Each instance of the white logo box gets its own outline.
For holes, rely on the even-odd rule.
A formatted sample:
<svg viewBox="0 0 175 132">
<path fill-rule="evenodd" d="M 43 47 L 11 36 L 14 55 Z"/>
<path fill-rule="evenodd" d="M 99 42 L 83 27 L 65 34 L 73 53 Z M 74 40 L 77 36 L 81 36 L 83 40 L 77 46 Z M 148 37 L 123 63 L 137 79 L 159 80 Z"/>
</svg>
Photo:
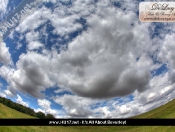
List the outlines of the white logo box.
<svg viewBox="0 0 175 132">
<path fill-rule="evenodd" d="M 139 18 L 141 22 L 175 22 L 175 2 L 140 2 L 139 5 Z"/>
</svg>

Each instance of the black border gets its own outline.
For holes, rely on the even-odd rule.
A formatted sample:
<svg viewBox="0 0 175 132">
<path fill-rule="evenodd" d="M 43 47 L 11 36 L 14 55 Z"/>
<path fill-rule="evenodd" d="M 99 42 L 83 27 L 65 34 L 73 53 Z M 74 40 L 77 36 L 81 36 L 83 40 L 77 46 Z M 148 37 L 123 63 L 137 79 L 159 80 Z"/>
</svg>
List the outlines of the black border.
<svg viewBox="0 0 175 132">
<path fill-rule="evenodd" d="M 175 119 L 0 119 L 0 126 L 175 126 Z"/>
</svg>

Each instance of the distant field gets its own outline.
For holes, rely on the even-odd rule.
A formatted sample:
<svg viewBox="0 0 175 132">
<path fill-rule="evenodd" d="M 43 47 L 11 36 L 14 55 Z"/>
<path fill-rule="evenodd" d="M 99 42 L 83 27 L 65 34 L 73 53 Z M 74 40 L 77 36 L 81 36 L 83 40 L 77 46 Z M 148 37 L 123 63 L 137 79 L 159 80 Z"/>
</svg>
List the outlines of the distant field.
<svg viewBox="0 0 175 132">
<path fill-rule="evenodd" d="M 0 127 L 0 132 L 117 132 L 115 131 L 120 132 L 175 132 L 175 127 L 171 126 L 163 127 L 165 126 L 159 127 L 161 126 L 156 126 L 152 127 L 148 126 L 133 126 L 135 127 L 129 126 L 86 126 L 66 126 L 68 127 L 60 126 L 49 127 L 45 126 L 36 126 L 38 127 L 30 126 L 25 127 L 21 126 L 15 126 L 7 127 L 3 126 L 5 127 Z M 138 116 L 132 117 L 135 118 L 175 118 L 175 99 L 160 107 Z M 27 115 L 19 112 L 3 105 L 1 103 L 0 106 L 0 117 L 3 118 L 34 118 L 32 117 Z"/>
</svg>

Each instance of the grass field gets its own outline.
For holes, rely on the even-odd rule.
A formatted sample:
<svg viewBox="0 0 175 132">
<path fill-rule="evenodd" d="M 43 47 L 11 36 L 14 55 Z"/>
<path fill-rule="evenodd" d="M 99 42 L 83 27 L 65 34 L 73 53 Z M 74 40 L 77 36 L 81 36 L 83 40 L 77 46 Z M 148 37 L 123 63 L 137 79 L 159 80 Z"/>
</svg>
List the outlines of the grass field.
<svg viewBox="0 0 175 132">
<path fill-rule="evenodd" d="M 4 126 L 2 127 L 0 127 L 0 132 L 175 132 L 175 127 L 171 126 L 152 126 L 154 127 L 146 126 L 66 126 L 68 127 L 60 126 L 49 127 L 45 126 L 36 126 L 38 127 L 30 126 L 12 126 L 8 127 Z M 134 118 L 175 118 L 175 99 L 160 107 L 146 113 L 133 117 Z M 0 117 L 3 118 L 34 118 L 30 116 L 29 116 L 12 109 L 1 104 L 0 105 Z"/>
<path fill-rule="evenodd" d="M 36 118 L 31 116 L 30 116 L 17 111 L 6 106 L 0 103 L 0 118 Z"/>
</svg>

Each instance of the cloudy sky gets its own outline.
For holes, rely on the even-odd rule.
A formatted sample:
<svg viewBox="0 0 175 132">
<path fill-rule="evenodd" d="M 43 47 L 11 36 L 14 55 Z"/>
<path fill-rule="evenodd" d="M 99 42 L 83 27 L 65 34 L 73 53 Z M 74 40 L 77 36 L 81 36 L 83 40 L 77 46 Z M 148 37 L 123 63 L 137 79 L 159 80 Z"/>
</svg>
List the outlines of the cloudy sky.
<svg viewBox="0 0 175 132">
<path fill-rule="evenodd" d="M 35 110 L 53 114 L 56 118 L 65 118 L 69 117 L 74 118 L 82 117 L 93 118 L 124 118 L 140 114 L 162 105 L 175 98 L 175 47 L 174 43 L 175 39 L 175 23 L 145 23 L 139 21 L 138 11 L 139 1 L 128 0 L 124 2 L 121 0 L 44 0 L 39 8 L 25 19 L 8 37 L 4 42 L 0 43 L 0 96 L 8 98 L 16 102 L 29 107 Z M 4 4 L 0 9 L 2 21 L 23 0 L 0 0 Z"/>
</svg>

